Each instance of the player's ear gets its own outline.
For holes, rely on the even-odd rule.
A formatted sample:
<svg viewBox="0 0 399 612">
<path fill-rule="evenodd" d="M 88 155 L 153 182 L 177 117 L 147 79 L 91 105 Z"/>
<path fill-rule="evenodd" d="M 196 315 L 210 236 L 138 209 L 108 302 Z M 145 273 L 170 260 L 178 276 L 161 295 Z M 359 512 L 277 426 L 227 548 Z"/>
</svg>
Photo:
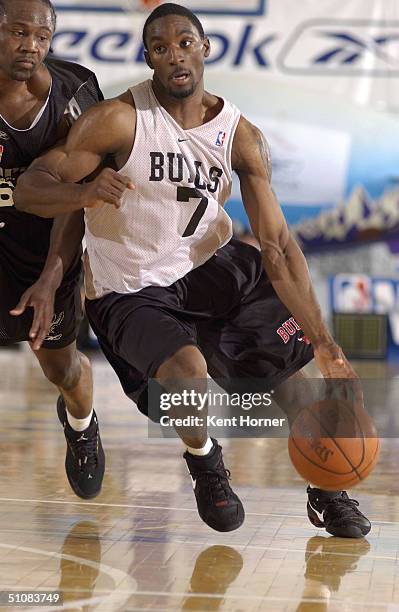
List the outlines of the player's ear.
<svg viewBox="0 0 399 612">
<path fill-rule="evenodd" d="M 153 69 L 153 67 L 149 54 L 147 50 L 144 50 L 144 57 L 147 64 L 150 69 Z"/>
<path fill-rule="evenodd" d="M 204 56 L 205 58 L 209 57 L 211 51 L 211 47 L 209 38 L 205 37 L 204 40 Z"/>
</svg>

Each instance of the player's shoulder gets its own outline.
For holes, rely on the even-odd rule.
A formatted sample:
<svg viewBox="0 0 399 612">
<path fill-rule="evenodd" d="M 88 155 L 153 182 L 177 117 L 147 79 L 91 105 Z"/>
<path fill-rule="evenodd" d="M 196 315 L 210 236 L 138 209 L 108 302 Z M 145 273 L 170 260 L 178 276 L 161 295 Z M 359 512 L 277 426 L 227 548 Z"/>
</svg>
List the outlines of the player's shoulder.
<svg viewBox="0 0 399 612">
<path fill-rule="evenodd" d="M 81 84 L 85 82 L 91 78 L 95 78 L 95 74 L 88 68 L 77 63 L 57 58 L 58 57 L 48 56 L 45 61 L 45 64 L 52 76 L 56 76 L 62 79 L 64 83 L 68 83 L 70 81 L 77 81 Z"/>
<path fill-rule="evenodd" d="M 90 107 L 82 116 L 79 123 L 86 128 L 91 129 L 98 129 L 104 126 L 108 131 L 117 132 L 126 132 L 134 126 L 136 115 L 134 107 L 129 101 L 129 97 L 123 94 L 118 97 L 101 101 Z"/>
<path fill-rule="evenodd" d="M 261 133 L 261 130 L 257 126 L 252 123 L 245 117 L 241 114 L 237 127 L 236 132 L 236 138 L 239 142 L 248 140 L 257 139 Z"/>
<path fill-rule="evenodd" d="M 101 111 L 108 115 L 112 115 L 116 117 L 130 117 L 135 116 L 136 110 L 134 100 L 129 89 L 115 97 L 103 101 L 96 105 Z"/>
<path fill-rule="evenodd" d="M 260 130 L 245 117 L 241 115 L 236 129 L 233 141 L 232 153 L 240 157 L 243 152 L 252 146 L 255 141 L 256 143 L 260 136 Z"/>
<path fill-rule="evenodd" d="M 259 152 L 265 147 L 267 148 L 266 142 L 262 132 L 259 128 L 242 115 L 241 116 L 233 139 L 232 154 L 232 161 L 233 169 L 237 171 L 244 171 L 250 169 L 259 157 Z"/>
</svg>

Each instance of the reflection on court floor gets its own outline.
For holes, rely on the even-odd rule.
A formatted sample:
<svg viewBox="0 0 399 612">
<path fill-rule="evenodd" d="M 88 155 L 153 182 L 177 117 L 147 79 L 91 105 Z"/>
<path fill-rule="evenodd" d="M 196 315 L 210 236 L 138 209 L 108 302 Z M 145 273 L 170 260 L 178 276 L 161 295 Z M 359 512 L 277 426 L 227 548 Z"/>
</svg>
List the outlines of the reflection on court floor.
<svg viewBox="0 0 399 612">
<path fill-rule="evenodd" d="M 0 451 L 1 455 L 0 498 L 0 590 L 61 590 L 64 599 L 63 610 L 133 611 L 138 610 L 175 611 L 179 610 L 285 611 L 399 610 L 399 486 L 397 482 L 397 455 L 399 444 L 394 437 L 383 441 L 380 463 L 371 477 L 353 492 L 374 524 L 366 540 L 347 540 L 331 537 L 310 525 L 305 513 L 305 486 L 288 461 L 286 439 L 222 440 L 226 465 L 232 472 L 234 486 L 244 502 L 248 517 L 240 530 L 225 534 L 212 531 L 198 519 L 194 498 L 182 456 L 182 444 L 177 440 L 148 440 L 146 421 L 125 398 L 112 371 L 100 357 L 94 358 L 96 401 L 107 459 L 103 493 L 93 501 L 80 500 L 70 491 L 64 471 L 65 442 L 55 411 L 56 392 L 47 384 L 29 353 L 1 350 L 0 355 L 1 387 Z M 381 364 L 378 368 L 368 363 L 364 375 L 379 378 L 394 375 Z"/>
</svg>

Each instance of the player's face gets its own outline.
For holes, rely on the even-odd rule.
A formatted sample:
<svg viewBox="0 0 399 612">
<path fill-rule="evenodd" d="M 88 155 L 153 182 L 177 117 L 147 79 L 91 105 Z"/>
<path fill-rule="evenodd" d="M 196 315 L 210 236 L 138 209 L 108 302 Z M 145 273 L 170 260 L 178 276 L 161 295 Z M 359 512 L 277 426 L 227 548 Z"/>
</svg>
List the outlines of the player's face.
<svg viewBox="0 0 399 612">
<path fill-rule="evenodd" d="M 24 81 L 29 80 L 48 54 L 53 33 L 53 27 L 50 9 L 38 0 L 9 0 L 6 5 L 6 15 L 0 18 L 0 76 L 5 76 L 13 80 Z"/>
<path fill-rule="evenodd" d="M 208 38 L 202 40 L 197 29 L 188 18 L 176 15 L 170 15 L 155 20 L 148 26 L 146 43 L 148 47 L 146 55 L 147 64 L 154 70 L 154 79 L 168 95 L 176 99 L 182 99 L 192 95 L 198 84 L 202 81 L 204 69 L 204 60 L 209 55 L 210 47 Z"/>
</svg>

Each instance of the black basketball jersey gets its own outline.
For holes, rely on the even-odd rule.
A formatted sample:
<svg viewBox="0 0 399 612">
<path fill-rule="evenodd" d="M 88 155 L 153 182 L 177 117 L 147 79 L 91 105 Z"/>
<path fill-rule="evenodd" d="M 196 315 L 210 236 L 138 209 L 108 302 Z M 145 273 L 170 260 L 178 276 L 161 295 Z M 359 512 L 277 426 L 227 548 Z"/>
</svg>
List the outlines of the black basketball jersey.
<svg viewBox="0 0 399 612">
<path fill-rule="evenodd" d="M 13 204 L 13 192 L 18 178 L 31 163 L 41 154 L 56 144 L 60 131 L 60 125 L 62 121 L 72 122 L 90 106 L 103 99 L 96 77 L 91 71 L 77 64 L 48 57 L 45 63 L 51 75 L 52 83 L 47 101 L 29 129 L 17 129 L 8 124 L 0 114 L 0 265 L 21 283 L 27 285 L 36 281 L 42 270 L 48 253 L 50 236 L 53 220 L 18 211 Z"/>
</svg>

